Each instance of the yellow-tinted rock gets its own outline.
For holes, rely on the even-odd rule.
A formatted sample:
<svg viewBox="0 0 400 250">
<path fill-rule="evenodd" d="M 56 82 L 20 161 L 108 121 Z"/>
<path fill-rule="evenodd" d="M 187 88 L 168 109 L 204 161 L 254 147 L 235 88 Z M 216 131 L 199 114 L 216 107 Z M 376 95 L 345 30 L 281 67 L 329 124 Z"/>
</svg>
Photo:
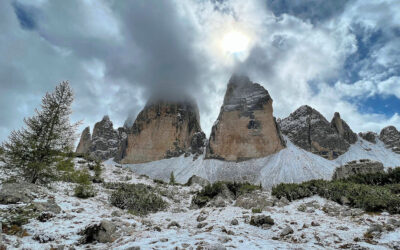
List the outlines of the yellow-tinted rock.
<svg viewBox="0 0 400 250">
<path fill-rule="evenodd" d="M 202 132 L 199 123 L 199 115 L 197 105 L 189 101 L 172 103 L 168 102 L 159 101 L 148 104 L 138 116 L 128 134 L 127 140 L 123 150 L 121 163 L 141 163 L 159 160 L 180 155 L 191 150 L 192 139 Z"/>
<path fill-rule="evenodd" d="M 251 82 L 247 77 L 234 75 L 230 79 L 222 108 L 217 121 L 213 126 L 207 149 L 206 157 L 221 159 L 228 161 L 239 161 L 263 157 L 276 153 L 286 146 L 281 136 L 273 115 L 272 100 L 267 91 L 261 85 Z"/>
</svg>

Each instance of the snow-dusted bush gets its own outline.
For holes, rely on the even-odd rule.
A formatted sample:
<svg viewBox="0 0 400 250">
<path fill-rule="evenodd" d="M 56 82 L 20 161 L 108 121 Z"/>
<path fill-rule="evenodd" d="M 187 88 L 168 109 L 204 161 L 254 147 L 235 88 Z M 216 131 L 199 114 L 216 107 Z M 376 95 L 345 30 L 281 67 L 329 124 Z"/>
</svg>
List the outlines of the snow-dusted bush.
<svg viewBox="0 0 400 250">
<path fill-rule="evenodd" d="M 134 184 L 117 183 L 113 184 L 106 184 L 105 186 L 111 188 L 117 188 L 111 195 L 109 199 L 111 204 L 119 208 L 128 210 L 134 214 L 143 215 L 154 212 L 157 212 L 166 208 L 167 204 L 158 194 L 156 194 L 154 189 L 150 186 L 142 184 Z"/>
<path fill-rule="evenodd" d="M 221 194 L 226 190 L 231 193 L 234 198 L 238 197 L 240 195 L 261 189 L 262 187 L 258 185 L 253 185 L 249 183 L 229 182 L 220 181 L 206 186 L 195 195 L 192 200 L 192 203 L 200 207 L 204 206 L 215 197 Z"/>
</svg>

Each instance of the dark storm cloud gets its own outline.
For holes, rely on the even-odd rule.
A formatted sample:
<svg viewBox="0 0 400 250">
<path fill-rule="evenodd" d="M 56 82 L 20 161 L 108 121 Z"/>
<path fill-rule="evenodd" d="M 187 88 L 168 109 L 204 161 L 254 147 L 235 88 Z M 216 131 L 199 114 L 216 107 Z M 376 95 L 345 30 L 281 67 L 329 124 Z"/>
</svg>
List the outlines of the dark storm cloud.
<svg viewBox="0 0 400 250">
<path fill-rule="evenodd" d="M 376 4 L 372 1 L 332 1 L 314 0 L 292 1 L 242 1 L 236 0 L 182 1 L 138 0 L 132 1 L 92 0 L 85 1 L 75 0 L 63 1 L 43 0 L 39 1 L 16 0 L 0 2 L 0 84 L 1 88 L 0 109 L 0 140 L 4 140 L 10 130 L 21 126 L 23 117 L 32 115 L 34 108 L 39 106 L 41 97 L 63 80 L 69 80 L 75 91 L 76 97 L 73 107 L 73 120 L 84 120 L 83 126 L 92 125 L 107 113 L 115 124 L 122 125 L 127 116 L 135 117 L 150 96 L 161 94 L 175 99 L 187 94 L 194 96 L 199 104 L 202 120 L 208 119 L 204 129 L 207 133 L 218 114 L 218 106 L 222 101 L 227 81 L 234 67 L 227 62 L 227 56 L 212 44 L 222 39 L 225 33 L 235 28 L 232 23 L 244 24 L 240 28 L 252 30 L 256 41 L 247 59 L 236 68 L 254 76 L 269 89 L 277 101 L 276 110 L 282 114 L 288 114 L 301 102 L 305 102 L 314 97 L 307 83 L 335 73 L 349 55 L 347 69 L 360 72 L 353 80 L 368 78 L 368 74 L 395 72 L 398 66 L 398 32 L 394 15 L 385 15 L 393 8 L 391 3 Z M 358 47 L 355 52 L 350 48 L 355 34 Z M 377 26 L 372 29 L 362 23 L 364 19 Z M 382 39 L 373 39 L 382 30 Z M 362 29 L 351 29 L 359 25 Z M 344 76 L 352 72 L 342 72 Z M 356 18 L 355 11 L 360 13 Z"/>
<path fill-rule="evenodd" d="M 125 34 L 126 43 L 130 45 L 137 50 L 136 57 L 127 58 L 113 58 L 113 63 L 108 64 L 108 73 L 114 77 L 129 77 L 128 80 L 143 85 L 147 93 L 145 94 L 158 94 L 178 96 L 198 90 L 197 80 L 200 73 L 201 63 L 201 55 L 196 53 L 193 47 L 196 37 L 196 31 L 192 24 L 179 15 L 176 8 L 171 1 L 135 1 L 123 6 L 116 6 L 121 12 L 121 19 L 124 24 L 122 32 Z"/>
<path fill-rule="evenodd" d="M 101 9 L 100 16 L 92 13 L 102 8 L 95 3 L 89 6 L 80 1 L 49 1 L 39 6 L 33 6 L 17 1 L 10 3 L 2 2 L 4 12 L 9 11 L 3 17 L 3 25 L 7 24 L 8 43 L 1 45 L 8 47 L 9 58 L 13 63 L 1 60 L 0 80 L 2 88 L 7 90 L 8 97 L 2 97 L 0 101 L 2 107 L 11 107 L 20 111 L 13 113 L 13 117 L 9 114 L 2 116 L 10 118 L 1 122 L 0 127 L 9 131 L 10 127 L 19 128 L 23 117 L 31 114 L 34 107 L 40 103 L 40 96 L 49 91 L 60 81 L 69 80 L 76 92 L 76 100 L 74 104 L 74 120 L 84 120 L 84 125 L 90 125 L 107 113 L 121 126 L 127 116 L 136 116 L 150 95 L 162 95 L 175 98 L 194 93 L 200 95 L 201 89 L 198 84 L 201 65 L 201 55 L 196 53 L 192 47 L 197 32 L 188 19 L 180 15 L 173 1 L 147 1 L 114 2 L 104 2 L 111 12 L 108 21 L 103 15 L 107 10 Z M 98 79 L 90 74 L 84 65 L 88 65 L 93 72 L 102 71 Z M 18 40 L 19 50 L 9 50 L 13 45 L 12 39 Z M 16 96 L 21 96 L 22 103 L 18 104 Z M 22 107 L 30 101 L 29 107 Z M 14 57 L 21 53 L 21 58 Z M 5 133 L 0 136 L 4 139 Z M 15 25 L 19 25 L 20 31 Z"/>
</svg>

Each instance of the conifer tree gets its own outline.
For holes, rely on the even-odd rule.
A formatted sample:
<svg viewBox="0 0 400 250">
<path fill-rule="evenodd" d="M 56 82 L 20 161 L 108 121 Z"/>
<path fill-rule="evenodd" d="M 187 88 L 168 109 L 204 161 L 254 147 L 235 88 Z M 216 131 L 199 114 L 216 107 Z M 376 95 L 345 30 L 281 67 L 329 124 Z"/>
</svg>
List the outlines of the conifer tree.
<svg viewBox="0 0 400 250">
<path fill-rule="evenodd" d="M 41 110 L 36 109 L 34 116 L 24 119 L 25 126 L 21 129 L 12 131 L 7 142 L 3 144 L 6 165 L 9 167 L 19 171 L 22 176 L 28 181 L 33 183 L 46 181 L 54 172 L 53 166 L 57 159 L 61 154 L 71 152 L 75 136 L 75 131 L 78 123 L 71 124 L 69 119 L 72 112 L 71 107 L 73 100 L 73 92 L 68 82 L 62 82 L 55 88 L 54 92 L 48 93 L 42 98 Z"/>
<path fill-rule="evenodd" d="M 176 183 L 175 179 L 174 174 L 175 173 L 171 172 L 170 177 L 170 183 L 171 185 L 175 185 Z"/>
</svg>

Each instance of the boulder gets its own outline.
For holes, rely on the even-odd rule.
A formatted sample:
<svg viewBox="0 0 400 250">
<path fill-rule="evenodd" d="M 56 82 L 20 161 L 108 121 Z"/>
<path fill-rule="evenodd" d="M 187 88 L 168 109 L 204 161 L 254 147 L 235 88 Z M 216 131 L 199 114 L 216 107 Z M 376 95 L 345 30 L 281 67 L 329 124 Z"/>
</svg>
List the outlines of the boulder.
<svg viewBox="0 0 400 250">
<path fill-rule="evenodd" d="M 15 204 L 20 202 L 23 203 L 28 203 L 32 201 L 35 197 L 35 193 L 37 193 L 39 189 L 37 185 L 25 182 L 20 182 L 22 183 L 3 183 L 0 192 L 0 204 Z"/>
<path fill-rule="evenodd" d="M 370 131 L 367 132 L 361 132 L 360 131 L 359 136 L 362 138 L 367 141 L 375 144 L 376 142 L 376 138 L 379 136 L 375 133 Z"/>
<path fill-rule="evenodd" d="M 289 117 L 279 121 L 282 133 L 288 136 L 291 141 L 300 148 L 321 156 L 327 159 L 334 159 L 343 154 L 349 149 L 350 143 L 345 138 L 345 136 L 340 135 L 338 131 L 342 131 L 340 132 L 347 137 L 352 138 L 353 136 L 350 131 L 340 118 L 338 115 L 334 118 L 333 123 L 338 125 L 333 126 L 327 121 L 325 117 L 316 110 L 306 105 L 301 107 L 289 115 Z"/>
<path fill-rule="evenodd" d="M 207 180 L 201 177 L 194 175 L 191 177 L 190 177 L 186 184 L 186 185 L 191 186 L 196 184 L 202 186 L 200 187 L 204 187 L 210 184 L 211 183 Z"/>
<path fill-rule="evenodd" d="M 273 219 L 269 216 L 263 215 L 259 215 L 257 216 L 251 216 L 250 225 L 266 228 L 270 227 L 275 224 Z"/>
<path fill-rule="evenodd" d="M 251 82 L 247 76 L 233 75 L 230 79 L 221 109 L 217 120 L 213 125 L 206 151 L 206 158 L 214 158 L 229 161 L 240 161 L 267 156 L 278 152 L 285 147 L 285 143 L 280 135 L 278 126 L 273 116 L 272 99 L 267 91 L 259 84 Z"/>
<path fill-rule="evenodd" d="M 363 159 L 358 161 L 353 161 L 346 164 L 337 168 L 336 169 L 333 175 L 333 180 L 338 180 L 347 178 L 353 175 L 362 174 L 375 173 L 384 172 L 384 167 L 382 163 L 376 161 L 372 161 L 367 159 Z"/>
<path fill-rule="evenodd" d="M 82 231 L 79 233 L 83 236 L 82 237 L 80 241 L 81 244 L 86 244 L 94 242 L 98 242 L 103 243 L 113 242 L 118 236 L 116 233 L 117 228 L 115 224 L 112 222 L 105 220 L 104 220 L 97 224 L 89 225 Z"/>
<path fill-rule="evenodd" d="M 379 138 L 384 143 L 386 147 L 392 150 L 393 152 L 398 153 L 400 154 L 400 132 L 393 126 L 388 126 L 381 130 Z"/>
<path fill-rule="evenodd" d="M 188 98 L 184 98 L 178 101 L 169 101 L 156 98 L 158 99 L 151 99 L 137 117 L 134 123 L 128 132 L 127 140 L 122 145 L 123 149 L 120 155 L 120 163 L 142 163 L 180 156 L 185 153 L 201 153 L 204 142 L 204 137 L 200 127 L 198 109 L 196 103 L 192 100 Z"/>
<path fill-rule="evenodd" d="M 293 228 L 289 227 L 291 226 L 287 226 L 281 231 L 280 236 L 283 237 L 284 237 L 290 234 L 293 234 L 294 232 Z"/>
<path fill-rule="evenodd" d="M 79 143 L 76 149 L 76 153 L 86 154 L 90 153 L 91 140 L 90 127 L 86 127 L 82 132 Z"/>
<path fill-rule="evenodd" d="M 262 192 L 250 192 L 252 193 L 248 193 L 238 196 L 240 197 L 237 197 L 235 202 L 235 206 L 240 207 L 246 209 L 250 209 L 257 208 L 263 210 L 274 205 L 274 200 L 268 195 Z"/>
</svg>

